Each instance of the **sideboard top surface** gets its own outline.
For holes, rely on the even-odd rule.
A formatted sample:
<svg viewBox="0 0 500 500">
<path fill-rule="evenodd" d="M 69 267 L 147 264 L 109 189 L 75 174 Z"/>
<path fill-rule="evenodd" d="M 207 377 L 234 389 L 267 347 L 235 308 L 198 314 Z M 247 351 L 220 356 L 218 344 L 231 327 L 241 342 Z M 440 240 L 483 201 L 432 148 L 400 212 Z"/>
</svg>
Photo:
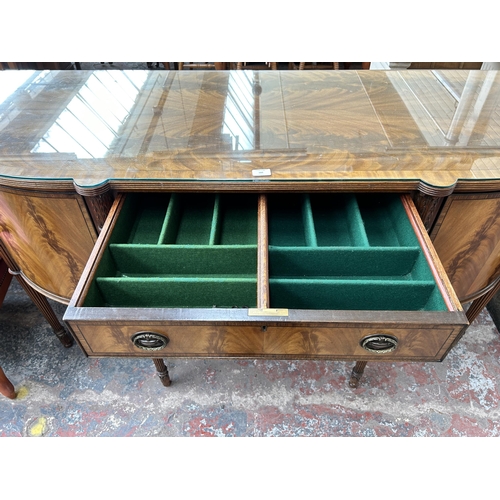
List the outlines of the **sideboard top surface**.
<svg viewBox="0 0 500 500">
<path fill-rule="evenodd" d="M 438 71 L 125 71 L 0 71 L 0 186 L 74 184 L 81 193 L 112 187 L 128 191 L 161 186 L 233 185 L 253 189 L 268 189 L 290 183 L 337 186 L 395 186 L 399 189 L 427 186 L 432 192 L 489 186 L 487 190 L 500 189 L 500 72 L 450 70 Z"/>
</svg>

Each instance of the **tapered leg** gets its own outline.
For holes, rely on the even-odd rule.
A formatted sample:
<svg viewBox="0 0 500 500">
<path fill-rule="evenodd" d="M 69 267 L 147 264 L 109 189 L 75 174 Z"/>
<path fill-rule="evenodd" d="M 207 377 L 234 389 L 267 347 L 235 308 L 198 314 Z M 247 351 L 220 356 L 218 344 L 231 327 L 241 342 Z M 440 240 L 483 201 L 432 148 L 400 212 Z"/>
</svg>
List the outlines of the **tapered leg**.
<svg viewBox="0 0 500 500">
<path fill-rule="evenodd" d="M 14 275 L 22 287 L 51 326 L 54 332 L 64 347 L 70 347 L 73 343 L 73 339 L 66 331 L 59 321 L 45 297 L 26 283 L 21 275 L 21 271 L 15 262 L 10 256 L 0 240 L 0 258 L 2 258 L 8 266 L 10 274 Z"/>
<path fill-rule="evenodd" d="M 52 328 L 55 334 L 63 346 L 67 348 L 73 345 L 73 339 L 66 331 L 59 321 L 57 317 L 45 297 L 26 283 L 20 275 L 15 275 L 18 281 L 31 299 L 48 322 Z"/>
<path fill-rule="evenodd" d="M 12 384 L 5 374 L 1 367 L 0 368 L 0 393 L 8 398 L 13 399 L 17 398 L 16 397 L 16 393 Z"/>
<path fill-rule="evenodd" d="M 352 388 L 357 388 L 359 384 L 361 378 L 364 372 L 367 362 L 365 361 L 357 361 L 351 373 L 351 377 L 350 379 L 349 386 Z"/>
<path fill-rule="evenodd" d="M 165 387 L 167 387 L 171 385 L 171 380 L 169 376 L 168 370 L 162 358 L 153 358 L 153 361 L 155 365 L 160 380 Z"/>
</svg>

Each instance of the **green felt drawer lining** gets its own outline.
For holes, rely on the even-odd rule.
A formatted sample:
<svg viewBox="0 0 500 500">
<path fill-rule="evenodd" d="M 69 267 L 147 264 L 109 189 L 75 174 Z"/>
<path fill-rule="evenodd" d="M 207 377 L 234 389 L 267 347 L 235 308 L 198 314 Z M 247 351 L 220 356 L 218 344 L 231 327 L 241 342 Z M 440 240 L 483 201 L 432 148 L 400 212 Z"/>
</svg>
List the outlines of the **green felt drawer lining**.
<svg viewBox="0 0 500 500">
<path fill-rule="evenodd" d="M 420 251 L 420 247 L 385 247 L 371 248 L 341 247 L 319 247 L 315 248 L 301 247 L 269 247 L 269 272 L 271 277 L 290 276 L 301 277 L 316 276 L 345 277 L 374 276 L 391 278 L 396 277 L 407 279 L 432 279 L 432 275 L 424 273 L 425 269 L 419 270 L 415 267 Z"/>
<path fill-rule="evenodd" d="M 174 193 L 170 196 L 154 194 L 142 199 L 134 196 L 128 198 L 124 209 L 134 221 L 130 235 L 126 242 L 132 244 L 166 244 L 189 245 L 249 245 L 257 243 L 257 196 L 247 194 L 231 195 L 233 194 L 222 195 L 209 193 L 185 194 Z"/>
<path fill-rule="evenodd" d="M 373 195 L 336 194 L 284 194 L 268 195 L 269 205 L 269 234 L 270 246 L 353 246 L 357 247 L 382 246 L 400 246 L 415 245 L 415 239 L 398 196 L 381 197 Z M 124 211 L 129 213 L 126 224 L 133 220 L 129 238 L 121 243 L 142 244 L 214 245 L 221 244 L 257 244 L 257 195 L 241 194 L 174 193 L 170 195 L 150 195 L 141 201 L 141 197 L 129 197 L 126 204 L 139 206 L 134 209 L 124 206 Z"/>
<path fill-rule="evenodd" d="M 244 246 L 230 245 L 206 245 L 192 246 L 170 245 L 144 245 L 112 244 L 108 247 L 116 265 L 117 274 L 128 275 L 132 274 L 139 275 L 176 275 L 181 276 L 203 274 L 207 275 L 228 274 L 240 275 L 245 274 L 256 276 L 257 268 L 257 245 Z"/>
<path fill-rule="evenodd" d="M 270 306 L 282 308 L 342 309 L 447 310 L 398 195 L 310 194 L 268 194 Z M 146 307 L 255 307 L 257 290 L 257 195 L 245 193 L 230 194 L 196 193 L 128 195 L 86 299 L 87 306 Z"/>
<path fill-rule="evenodd" d="M 270 279 L 270 308 L 342 310 L 439 310 L 444 309 L 441 296 L 435 293 L 436 289 L 434 282 L 430 281 L 381 281 L 372 279 L 358 280 L 303 279 Z"/>
<path fill-rule="evenodd" d="M 211 277 L 195 278 L 137 278 L 124 277 L 120 278 L 97 278 L 97 285 L 100 296 L 106 304 L 118 307 L 256 307 L 257 297 L 257 283 L 256 278 L 215 278 Z"/>
</svg>

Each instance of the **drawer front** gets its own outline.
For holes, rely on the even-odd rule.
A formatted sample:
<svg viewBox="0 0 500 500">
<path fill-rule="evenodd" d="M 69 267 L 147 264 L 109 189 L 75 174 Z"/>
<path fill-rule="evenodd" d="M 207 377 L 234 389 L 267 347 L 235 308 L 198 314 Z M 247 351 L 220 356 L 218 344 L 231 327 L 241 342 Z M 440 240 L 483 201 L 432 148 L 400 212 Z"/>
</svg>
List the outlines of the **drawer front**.
<svg viewBox="0 0 500 500">
<path fill-rule="evenodd" d="M 442 358 L 461 329 L 455 326 L 437 326 L 431 329 L 418 327 L 401 329 L 393 328 L 298 327 L 222 326 L 162 326 L 157 324 L 127 325 L 111 325 L 81 324 L 72 327 L 82 346 L 89 356 L 195 357 L 261 357 L 298 359 L 318 358 L 388 360 L 417 360 L 438 361 Z M 161 336 L 168 339 L 165 346 L 157 350 L 149 350 L 138 347 L 133 343 L 134 336 L 146 332 Z M 390 337 L 389 349 L 395 346 L 394 350 L 384 349 L 375 352 L 362 347 L 363 340 L 372 338 Z M 370 349 L 370 342 L 366 347 Z"/>
<path fill-rule="evenodd" d="M 174 194 L 137 198 L 118 196 L 65 317 L 86 353 L 91 356 L 198 357 L 263 357 L 296 359 L 441 360 L 466 324 L 466 319 L 409 197 L 380 200 L 374 197 L 297 195 L 260 197 L 205 195 L 178 196 Z M 134 346 L 132 338 L 142 331 L 168 337 L 168 343 L 157 351 Z M 145 335 L 143 347 L 157 347 L 155 339 Z M 269 311 L 280 311 L 278 317 L 265 318 Z M 374 337 L 363 347 L 366 337 Z M 263 314 L 248 314 L 255 309 Z"/>
</svg>

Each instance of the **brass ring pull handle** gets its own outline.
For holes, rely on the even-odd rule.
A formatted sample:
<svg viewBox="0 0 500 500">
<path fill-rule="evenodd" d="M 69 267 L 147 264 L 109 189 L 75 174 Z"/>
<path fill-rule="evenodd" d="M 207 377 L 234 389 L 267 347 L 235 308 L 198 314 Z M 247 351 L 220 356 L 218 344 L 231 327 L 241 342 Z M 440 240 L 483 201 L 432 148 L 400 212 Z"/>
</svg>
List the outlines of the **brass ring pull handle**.
<svg viewBox="0 0 500 500">
<path fill-rule="evenodd" d="M 157 351 L 162 349 L 166 347 L 170 340 L 167 336 L 152 332 L 139 332 L 132 336 L 131 340 L 135 346 L 143 350 L 150 351 Z"/>
<path fill-rule="evenodd" d="M 397 348 L 398 342 L 397 338 L 389 335 L 383 334 L 377 334 L 375 335 L 371 335 L 362 339 L 361 343 L 361 347 L 362 347 L 369 352 L 377 354 L 385 354 L 393 351 Z"/>
</svg>

